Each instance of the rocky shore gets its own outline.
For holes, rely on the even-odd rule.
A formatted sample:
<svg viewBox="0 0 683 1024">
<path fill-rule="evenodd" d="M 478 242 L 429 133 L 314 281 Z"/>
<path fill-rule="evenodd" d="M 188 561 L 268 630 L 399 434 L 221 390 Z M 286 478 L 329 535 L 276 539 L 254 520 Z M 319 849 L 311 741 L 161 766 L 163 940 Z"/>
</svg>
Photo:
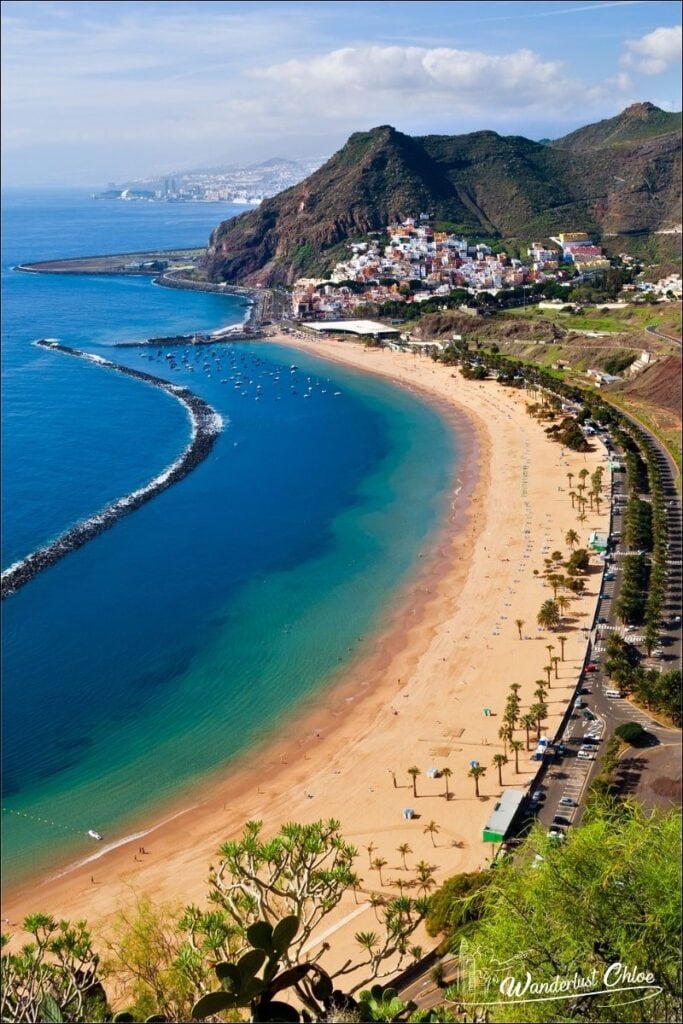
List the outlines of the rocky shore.
<svg viewBox="0 0 683 1024">
<path fill-rule="evenodd" d="M 151 385 L 169 393 L 187 409 L 190 417 L 192 432 L 190 443 L 176 461 L 146 485 L 117 500 L 86 520 L 76 524 L 56 539 L 15 563 L 2 573 L 0 591 L 2 600 L 14 593 L 38 574 L 113 526 L 120 518 L 131 513 L 160 493 L 184 478 L 210 454 L 222 427 L 222 420 L 219 414 L 201 398 L 184 388 L 147 373 L 117 364 L 100 356 L 62 345 L 53 340 L 41 339 L 34 343 L 40 347 L 77 357 Z"/>
</svg>

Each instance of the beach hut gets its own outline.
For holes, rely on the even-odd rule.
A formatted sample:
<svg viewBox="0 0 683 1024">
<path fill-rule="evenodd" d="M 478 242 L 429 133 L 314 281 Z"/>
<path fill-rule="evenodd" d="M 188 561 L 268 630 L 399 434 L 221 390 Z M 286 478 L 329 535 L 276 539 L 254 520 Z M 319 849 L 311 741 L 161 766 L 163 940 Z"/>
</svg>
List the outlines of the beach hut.
<svg viewBox="0 0 683 1024">
<path fill-rule="evenodd" d="M 404 819 L 411 820 L 414 816 L 414 810 L 411 808 L 408 808 L 404 809 L 403 814 Z"/>
</svg>

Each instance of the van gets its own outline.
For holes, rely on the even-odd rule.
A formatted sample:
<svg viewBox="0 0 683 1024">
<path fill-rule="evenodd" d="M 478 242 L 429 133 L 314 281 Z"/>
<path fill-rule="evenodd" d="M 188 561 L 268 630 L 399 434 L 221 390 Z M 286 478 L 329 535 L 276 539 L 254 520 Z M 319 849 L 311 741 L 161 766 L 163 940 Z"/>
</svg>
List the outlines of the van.
<svg viewBox="0 0 683 1024">
<path fill-rule="evenodd" d="M 605 691 L 605 695 L 607 698 L 616 699 L 623 697 L 619 690 L 612 689 L 608 689 Z"/>
<path fill-rule="evenodd" d="M 577 758 L 587 760 L 595 760 L 595 752 L 591 751 L 580 749 L 577 754 Z"/>
</svg>

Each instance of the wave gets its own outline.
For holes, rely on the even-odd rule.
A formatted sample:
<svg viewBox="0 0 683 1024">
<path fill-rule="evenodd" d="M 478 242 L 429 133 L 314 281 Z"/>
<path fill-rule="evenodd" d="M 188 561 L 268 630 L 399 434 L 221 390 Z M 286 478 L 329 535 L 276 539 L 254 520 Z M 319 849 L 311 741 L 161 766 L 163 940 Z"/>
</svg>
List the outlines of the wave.
<svg viewBox="0 0 683 1024">
<path fill-rule="evenodd" d="M 159 388 L 176 398 L 188 411 L 191 425 L 191 438 L 189 444 L 177 459 L 147 484 L 112 503 L 82 522 L 76 524 L 53 541 L 14 563 L 2 572 L 0 589 L 2 599 L 14 593 L 37 575 L 112 526 L 122 517 L 129 514 L 166 489 L 186 476 L 209 455 L 223 426 L 223 420 L 219 413 L 205 401 L 185 388 L 142 371 L 117 364 L 101 356 L 62 345 L 56 339 L 40 339 L 34 343 L 39 347 L 77 357 Z"/>
</svg>

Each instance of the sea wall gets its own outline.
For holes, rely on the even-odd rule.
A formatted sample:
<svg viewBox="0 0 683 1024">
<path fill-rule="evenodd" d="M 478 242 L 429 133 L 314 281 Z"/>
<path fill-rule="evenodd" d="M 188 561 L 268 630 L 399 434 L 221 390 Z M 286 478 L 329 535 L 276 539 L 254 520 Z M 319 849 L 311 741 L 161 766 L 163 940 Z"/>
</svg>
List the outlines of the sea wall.
<svg viewBox="0 0 683 1024">
<path fill-rule="evenodd" d="M 183 405 L 189 413 L 192 433 L 190 442 L 178 459 L 147 484 L 114 502 L 82 522 L 76 524 L 56 539 L 15 563 L 2 573 L 0 595 L 2 599 L 14 593 L 37 575 L 114 525 L 118 520 L 134 511 L 163 491 L 184 478 L 209 455 L 223 426 L 222 418 L 211 406 L 198 396 L 184 388 L 147 373 L 114 363 L 100 356 L 62 345 L 53 340 L 42 339 L 35 342 L 37 346 L 76 357 L 141 381 L 167 392 Z"/>
</svg>

